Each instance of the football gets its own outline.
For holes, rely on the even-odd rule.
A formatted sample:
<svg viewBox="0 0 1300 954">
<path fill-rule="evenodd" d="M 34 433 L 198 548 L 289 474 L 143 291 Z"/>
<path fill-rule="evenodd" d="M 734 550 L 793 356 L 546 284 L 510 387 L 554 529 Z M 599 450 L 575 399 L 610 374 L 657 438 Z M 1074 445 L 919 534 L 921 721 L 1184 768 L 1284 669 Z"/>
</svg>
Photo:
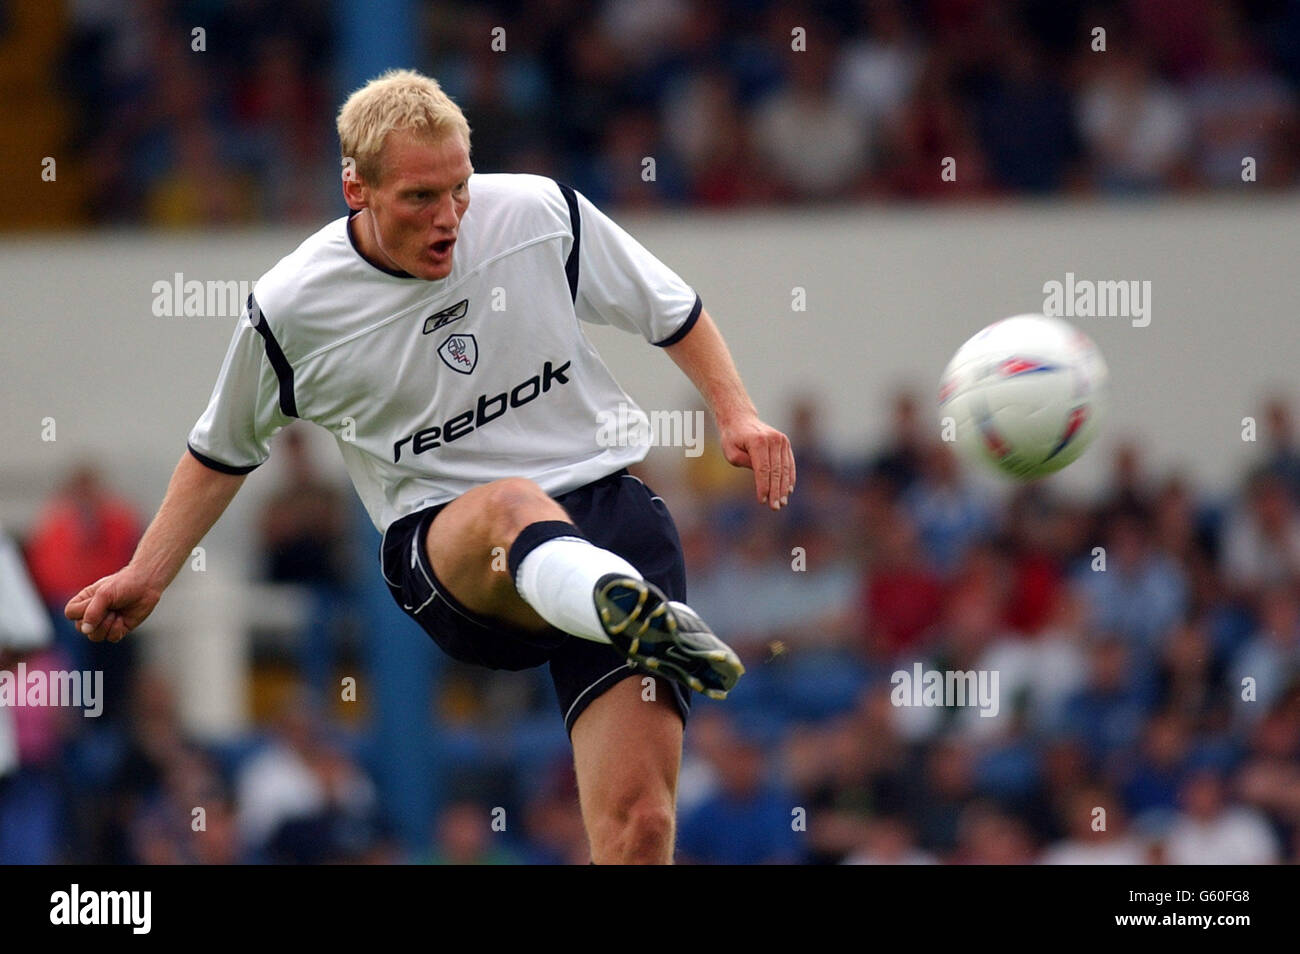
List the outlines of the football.
<svg viewBox="0 0 1300 954">
<path fill-rule="evenodd" d="M 1006 476 L 1030 481 L 1058 471 L 1078 458 L 1095 438 L 1107 404 L 1108 370 L 1098 349 L 1086 335 L 1061 319 L 1026 313 L 1000 320 L 979 331 L 957 350 L 941 377 L 939 399 L 943 438 L 954 441 L 963 457 L 984 462 Z"/>
</svg>

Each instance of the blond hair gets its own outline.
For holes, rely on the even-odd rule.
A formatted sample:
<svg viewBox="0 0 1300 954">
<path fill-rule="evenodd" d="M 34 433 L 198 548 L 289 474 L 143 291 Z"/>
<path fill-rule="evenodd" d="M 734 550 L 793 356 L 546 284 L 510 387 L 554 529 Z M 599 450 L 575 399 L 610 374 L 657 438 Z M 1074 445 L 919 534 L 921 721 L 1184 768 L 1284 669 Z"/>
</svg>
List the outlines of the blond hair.
<svg viewBox="0 0 1300 954">
<path fill-rule="evenodd" d="M 381 155 L 385 140 L 390 132 L 401 130 L 413 131 L 436 141 L 458 133 L 469 149 L 470 127 L 462 112 L 435 80 L 414 70 L 404 69 L 385 72 L 351 94 L 338 113 L 337 126 L 346 177 L 350 159 L 358 176 L 368 182 L 377 183 L 382 175 Z"/>
</svg>

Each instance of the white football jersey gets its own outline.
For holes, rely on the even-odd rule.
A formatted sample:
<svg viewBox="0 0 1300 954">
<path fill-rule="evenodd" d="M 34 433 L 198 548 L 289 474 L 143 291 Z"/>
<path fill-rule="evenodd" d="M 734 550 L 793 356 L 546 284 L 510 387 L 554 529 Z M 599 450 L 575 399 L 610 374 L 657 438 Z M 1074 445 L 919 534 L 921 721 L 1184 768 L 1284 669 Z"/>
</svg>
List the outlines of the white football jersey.
<svg viewBox="0 0 1300 954">
<path fill-rule="evenodd" d="M 247 473 L 268 459 L 270 437 L 296 417 L 314 422 L 333 432 L 359 495 L 381 533 L 395 519 L 426 506 L 448 502 L 473 487 L 512 475 L 533 479 L 550 495 L 559 495 L 645 458 L 646 443 L 612 446 L 600 439 L 600 413 L 629 407 L 629 425 L 646 431 L 645 415 L 620 388 L 582 331 L 580 320 L 625 329 L 663 347 L 682 338 L 700 315 L 701 302 L 692 288 L 581 195 L 545 177 L 480 173 L 470 177 L 470 203 L 459 225 L 451 273 L 433 282 L 378 267 L 360 256 L 344 216 L 313 235 L 260 279 L 233 336 L 208 406 L 188 437 L 189 450 L 200 462 L 226 473 Z"/>
</svg>

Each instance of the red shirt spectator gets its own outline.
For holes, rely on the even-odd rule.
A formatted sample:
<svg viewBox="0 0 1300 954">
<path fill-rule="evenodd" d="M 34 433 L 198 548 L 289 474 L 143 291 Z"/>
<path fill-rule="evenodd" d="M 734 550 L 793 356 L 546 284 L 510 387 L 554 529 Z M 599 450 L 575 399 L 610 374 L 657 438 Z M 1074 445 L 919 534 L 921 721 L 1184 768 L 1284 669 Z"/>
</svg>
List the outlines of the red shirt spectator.
<svg viewBox="0 0 1300 954">
<path fill-rule="evenodd" d="M 38 519 L 28 542 L 27 555 L 31 575 L 42 598 L 47 604 L 60 606 L 91 582 L 115 572 L 129 562 L 140 536 L 140 524 L 133 507 L 123 499 L 112 494 L 93 467 L 85 466 L 74 472 L 64 489 L 48 503 Z"/>
</svg>

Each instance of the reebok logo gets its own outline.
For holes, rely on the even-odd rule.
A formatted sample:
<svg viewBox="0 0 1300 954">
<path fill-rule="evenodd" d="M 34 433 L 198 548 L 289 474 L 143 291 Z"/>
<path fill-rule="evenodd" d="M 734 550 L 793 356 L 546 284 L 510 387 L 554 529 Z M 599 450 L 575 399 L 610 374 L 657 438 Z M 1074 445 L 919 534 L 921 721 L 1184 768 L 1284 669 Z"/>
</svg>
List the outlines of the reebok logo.
<svg viewBox="0 0 1300 954">
<path fill-rule="evenodd" d="M 533 376 L 511 389 L 492 396 L 479 395 L 474 407 L 450 417 L 442 424 L 424 428 L 395 442 L 394 447 L 394 463 L 400 462 L 404 445 L 410 444 L 410 453 L 418 455 L 456 440 L 502 416 L 510 409 L 520 407 L 550 390 L 553 384 L 560 385 L 570 383 L 565 374 L 572 362 L 568 361 L 557 367 L 547 360 L 541 373 Z"/>
<path fill-rule="evenodd" d="M 468 308 L 468 299 L 465 299 L 448 308 L 439 311 L 425 319 L 422 334 L 429 334 L 442 327 L 465 316 Z"/>
</svg>

